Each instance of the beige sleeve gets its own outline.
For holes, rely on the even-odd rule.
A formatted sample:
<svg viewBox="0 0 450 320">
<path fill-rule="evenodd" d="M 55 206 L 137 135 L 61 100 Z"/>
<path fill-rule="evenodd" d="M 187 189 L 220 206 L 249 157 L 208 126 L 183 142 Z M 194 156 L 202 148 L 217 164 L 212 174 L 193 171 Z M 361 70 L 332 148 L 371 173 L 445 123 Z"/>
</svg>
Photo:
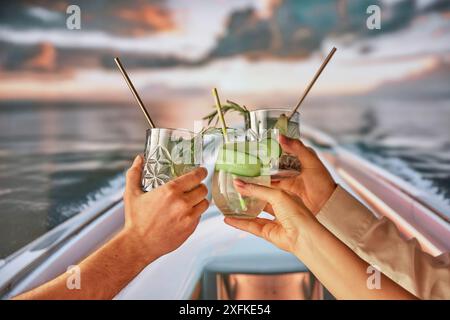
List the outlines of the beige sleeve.
<svg viewBox="0 0 450 320">
<path fill-rule="evenodd" d="M 449 252 L 434 257 L 422 251 L 416 239 L 405 240 L 393 222 L 384 217 L 379 220 L 363 205 L 339 185 L 317 216 L 318 220 L 331 232 L 364 260 L 381 271 L 387 276 L 421 299 L 450 299 L 450 256 Z"/>
</svg>

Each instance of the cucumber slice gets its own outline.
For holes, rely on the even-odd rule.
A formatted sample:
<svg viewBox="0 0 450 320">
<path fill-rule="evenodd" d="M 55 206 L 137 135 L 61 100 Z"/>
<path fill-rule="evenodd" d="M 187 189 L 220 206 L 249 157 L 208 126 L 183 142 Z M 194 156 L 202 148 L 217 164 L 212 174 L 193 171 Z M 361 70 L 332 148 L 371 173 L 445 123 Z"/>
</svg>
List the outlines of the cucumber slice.
<svg viewBox="0 0 450 320">
<path fill-rule="evenodd" d="M 272 158 L 277 158 L 281 156 L 282 152 L 281 146 L 279 144 L 275 139 L 268 138 L 258 142 L 254 141 L 243 142 L 231 143 L 225 145 L 224 148 L 228 150 L 233 150 L 236 152 L 246 153 L 258 158 L 261 160 L 262 164 L 267 165 Z M 273 153 L 271 152 L 273 148 Z"/>
<path fill-rule="evenodd" d="M 260 159 L 248 153 L 236 151 L 233 149 L 229 149 L 226 147 L 220 150 L 217 161 L 215 167 L 216 170 L 222 170 L 234 174 L 241 176 L 251 177 L 255 177 L 260 175 L 262 165 Z"/>
<path fill-rule="evenodd" d="M 223 146 L 223 148 L 229 150 L 233 150 L 237 152 L 246 153 L 257 157 L 258 149 L 258 145 L 256 141 L 244 141 L 240 142 L 228 143 Z"/>
</svg>

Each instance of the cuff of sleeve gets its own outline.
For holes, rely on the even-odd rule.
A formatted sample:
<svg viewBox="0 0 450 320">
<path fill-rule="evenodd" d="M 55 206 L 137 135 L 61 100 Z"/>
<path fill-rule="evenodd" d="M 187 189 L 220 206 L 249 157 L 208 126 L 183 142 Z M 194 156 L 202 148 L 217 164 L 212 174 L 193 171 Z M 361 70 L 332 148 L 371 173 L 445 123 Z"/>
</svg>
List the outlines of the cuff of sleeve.
<svg viewBox="0 0 450 320">
<path fill-rule="evenodd" d="M 361 239 L 371 226 L 377 219 L 368 209 L 343 188 L 338 185 L 328 201 L 325 204 L 321 210 L 316 216 L 319 222 L 331 232 L 340 240 L 353 249 L 357 247 L 361 240 Z"/>
</svg>

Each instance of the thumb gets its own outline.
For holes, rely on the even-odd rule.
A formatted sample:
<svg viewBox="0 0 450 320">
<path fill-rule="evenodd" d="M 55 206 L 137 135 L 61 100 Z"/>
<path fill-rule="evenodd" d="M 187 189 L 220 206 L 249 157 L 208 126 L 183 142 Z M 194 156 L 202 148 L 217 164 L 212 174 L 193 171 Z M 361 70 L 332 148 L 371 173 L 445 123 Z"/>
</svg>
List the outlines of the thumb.
<svg viewBox="0 0 450 320">
<path fill-rule="evenodd" d="M 141 185 L 141 179 L 142 171 L 143 159 L 141 155 L 137 155 L 133 162 L 131 167 L 127 170 L 126 176 L 126 180 L 125 193 L 131 195 L 138 195 L 143 193 Z"/>
<path fill-rule="evenodd" d="M 313 167 L 319 160 L 315 152 L 311 149 L 305 146 L 300 140 L 294 139 L 289 138 L 281 134 L 279 141 L 283 150 L 288 153 L 296 156 L 304 167 Z"/>
</svg>

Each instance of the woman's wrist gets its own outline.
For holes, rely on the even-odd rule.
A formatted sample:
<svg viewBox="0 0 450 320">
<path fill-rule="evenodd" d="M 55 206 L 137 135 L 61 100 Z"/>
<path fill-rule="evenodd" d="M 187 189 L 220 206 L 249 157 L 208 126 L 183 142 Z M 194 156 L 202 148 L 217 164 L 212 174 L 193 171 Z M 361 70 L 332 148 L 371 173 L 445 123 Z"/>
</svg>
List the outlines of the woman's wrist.
<svg viewBox="0 0 450 320">
<path fill-rule="evenodd" d="M 305 219 L 299 225 L 299 229 L 296 240 L 294 246 L 294 253 L 297 257 L 301 259 L 300 256 L 306 254 L 308 250 L 310 250 L 314 247 L 314 243 L 316 240 L 318 234 L 321 230 L 321 226 L 319 221 L 312 217 Z"/>
<path fill-rule="evenodd" d="M 336 190 L 338 186 L 334 181 L 330 182 L 329 181 L 328 187 L 324 188 L 323 192 L 322 190 L 323 197 L 321 202 L 317 205 L 317 209 L 313 211 L 313 215 L 316 216 L 325 206 L 331 198 L 333 194 Z"/>
</svg>

